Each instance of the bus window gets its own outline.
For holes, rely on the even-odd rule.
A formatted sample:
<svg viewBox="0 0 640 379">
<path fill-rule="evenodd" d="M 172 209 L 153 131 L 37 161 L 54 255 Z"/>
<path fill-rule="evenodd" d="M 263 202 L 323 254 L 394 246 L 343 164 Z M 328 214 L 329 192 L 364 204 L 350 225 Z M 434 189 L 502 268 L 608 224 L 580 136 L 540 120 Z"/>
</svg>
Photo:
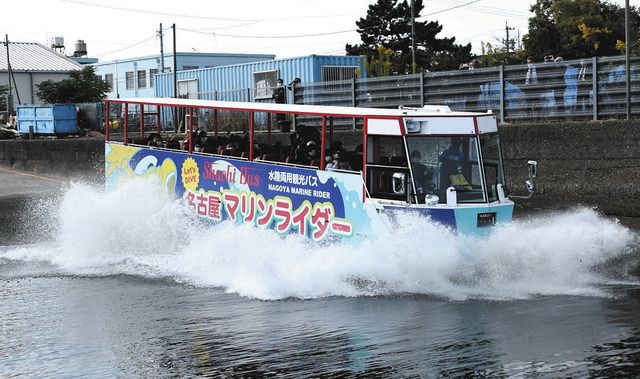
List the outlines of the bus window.
<svg viewBox="0 0 640 379">
<path fill-rule="evenodd" d="M 373 198 L 379 198 L 406 201 L 410 185 L 409 176 L 409 170 L 407 162 L 404 140 L 401 136 L 369 136 L 367 142 L 367 187 L 370 194 Z"/>
</svg>

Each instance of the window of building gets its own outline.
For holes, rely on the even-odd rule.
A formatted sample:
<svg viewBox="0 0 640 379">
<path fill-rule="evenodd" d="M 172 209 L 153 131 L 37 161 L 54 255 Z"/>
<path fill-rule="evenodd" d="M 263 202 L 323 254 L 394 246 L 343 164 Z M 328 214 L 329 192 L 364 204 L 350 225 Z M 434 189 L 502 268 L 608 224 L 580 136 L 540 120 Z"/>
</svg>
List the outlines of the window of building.
<svg viewBox="0 0 640 379">
<path fill-rule="evenodd" d="M 187 65 L 188 66 L 184 66 L 183 65 L 182 70 L 194 70 L 199 68 L 199 66 L 195 66 Z"/>
<path fill-rule="evenodd" d="M 134 73 L 132 72 L 127 72 L 125 73 L 126 83 L 126 89 L 129 90 L 133 89 L 134 87 Z"/>
<path fill-rule="evenodd" d="M 177 82 L 177 93 L 179 98 L 198 99 L 198 83 L 197 79 L 190 79 L 186 80 L 181 80 Z"/>
<path fill-rule="evenodd" d="M 357 77 L 357 66 L 322 66 L 322 81 L 339 81 L 350 80 Z"/>
<path fill-rule="evenodd" d="M 263 99 L 272 98 L 273 87 L 276 87 L 276 82 L 278 78 L 278 72 L 275 70 L 271 71 L 253 72 L 253 81 L 255 90 L 254 99 Z"/>
<path fill-rule="evenodd" d="M 152 88 L 155 86 L 155 75 L 157 74 L 158 70 L 156 69 L 150 69 L 149 72 L 149 87 Z"/>
<path fill-rule="evenodd" d="M 146 76 L 146 70 L 141 70 L 137 71 L 137 76 L 138 88 L 145 88 L 147 87 Z"/>
<path fill-rule="evenodd" d="M 104 77 L 105 82 L 109 85 L 109 90 L 113 90 L 114 81 L 113 74 L 105 74 L 105 79 Z"/>
</svg>

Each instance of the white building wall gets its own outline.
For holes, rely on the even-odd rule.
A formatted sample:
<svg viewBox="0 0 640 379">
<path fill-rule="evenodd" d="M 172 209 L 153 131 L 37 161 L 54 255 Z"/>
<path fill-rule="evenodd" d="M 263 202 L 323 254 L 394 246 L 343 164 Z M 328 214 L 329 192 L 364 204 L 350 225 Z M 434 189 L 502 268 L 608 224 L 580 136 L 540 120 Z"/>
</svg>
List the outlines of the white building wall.
<svg viewBox="0 0 640 379">
<path fill-rule="evenodd" d="M 37 85 L 47 80 L 59 81 L 70 77 L 65 73 L 47 73 L 33 72 L 29 73 L 23 72 L 14 72 L 15 84 L 11 82 L 14 106 L 14 107 L 20 104 L 42 104 L 42 102 L 36 95 L 37 89 Z M 0 85 L 8 86 L 9 82 L 8 80 L 9 76 L 7 72 L 0 72 Z M 18 101 L 18 96 L 19 94 L 20 101 Z"/>
</svg>

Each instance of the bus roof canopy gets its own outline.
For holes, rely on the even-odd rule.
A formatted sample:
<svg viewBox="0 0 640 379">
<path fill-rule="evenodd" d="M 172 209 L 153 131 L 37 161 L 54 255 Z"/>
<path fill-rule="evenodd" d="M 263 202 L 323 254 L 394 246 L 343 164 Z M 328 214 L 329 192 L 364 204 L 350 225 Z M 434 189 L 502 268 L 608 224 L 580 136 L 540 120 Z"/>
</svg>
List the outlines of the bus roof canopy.
<svg viewBox="0 0 640 379">
<path fill-rule="evenodd" d="M 422 108 L 410 108 L 392 109 L 312 105 L 247 102 L 217 101 L 211 100 L 164 98 L 123 98 L 119 99 L 106 99 L 105 102 L 114 103 L 124 103 L 140 105 L 149 105 L 172 106 L 191 108 L 209 108 L 221 110 L 251 111 L 256 112 L 279 113 L 305 115 L 357 118 L 395 118 L 409 116 L 462 117 L 487 116 L 487 113 L 453 112 L 446 106 L 426 106 Z"/>
</svg>

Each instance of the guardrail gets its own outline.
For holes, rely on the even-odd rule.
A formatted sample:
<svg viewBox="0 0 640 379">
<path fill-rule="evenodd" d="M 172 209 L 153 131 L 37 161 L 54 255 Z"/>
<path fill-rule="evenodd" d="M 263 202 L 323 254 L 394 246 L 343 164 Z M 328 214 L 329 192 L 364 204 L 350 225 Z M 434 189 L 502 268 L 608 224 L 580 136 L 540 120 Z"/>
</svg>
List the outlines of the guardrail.
<svg viewBox="0 0 640 379">
<path fill-rule="evenodd" d="M 401 106 L 448 105 L 452 110 L 482 112 L 490 110 L 499 115 L 501 122 L 568 120 L 598 120 L 625 117 L 627 97 L 626 90 L 625 60 L 623 56 L 504 66 L 471 70 L 460 70 L 331 82 L 305 83 L 289 93 L 289 102 L 304 104 L 394 108 Z M 632 117 L 637 118 L 640 113 L 640 57 L 632 57 L 631 62 L 631 86 L 630 107 Z M 253 89 L 199 93 L 199 98 L 236 101 L 273 101 L 252 99 Z"/>
</svg>

